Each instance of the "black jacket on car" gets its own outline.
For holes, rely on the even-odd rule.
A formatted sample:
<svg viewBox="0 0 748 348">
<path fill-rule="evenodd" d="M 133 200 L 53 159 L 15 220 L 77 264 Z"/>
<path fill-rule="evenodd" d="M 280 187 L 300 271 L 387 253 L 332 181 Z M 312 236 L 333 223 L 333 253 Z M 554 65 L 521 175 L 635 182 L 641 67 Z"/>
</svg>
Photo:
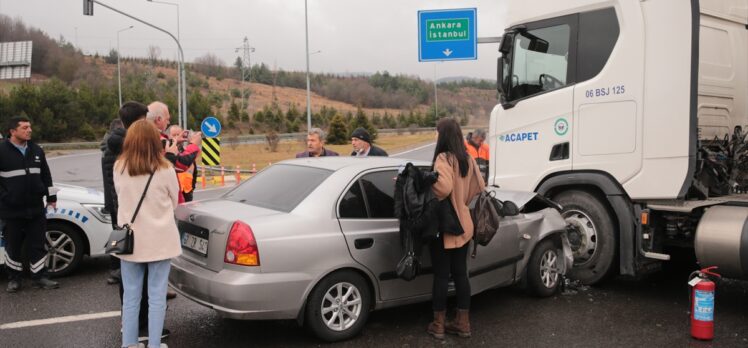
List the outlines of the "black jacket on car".
<svg viewBox="0 0 748 348">
<path fill-rule="evenodd" d="M 45 215 L 43 199 L 46 195 L 48 202 L 57 202 L 57 196 L 49 193 L 53 185 L 51 174 L 42 148 L 32 142 L 28 142 L 25 156 L 8 140 L 2 140 L 0 144 L 0 217 L 5 219 L 22 218 L 29 219 Z"/>
</svg>

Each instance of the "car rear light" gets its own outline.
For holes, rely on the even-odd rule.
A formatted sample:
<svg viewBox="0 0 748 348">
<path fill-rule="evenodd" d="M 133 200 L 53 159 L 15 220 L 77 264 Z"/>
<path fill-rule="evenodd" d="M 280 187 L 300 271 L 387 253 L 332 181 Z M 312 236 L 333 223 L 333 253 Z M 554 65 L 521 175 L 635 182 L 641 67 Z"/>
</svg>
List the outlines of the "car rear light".
<svg viewBox="0 0 748 348">
<path fill-rule="evenodd" d="M 240 221 L 236 221 L 233 225 L 229 234 L 224 257 L 224 262 L 226 263 L 249 266 L 260 266 L 258 246 L 252 230 L 250 226 Z"/>
</svg>

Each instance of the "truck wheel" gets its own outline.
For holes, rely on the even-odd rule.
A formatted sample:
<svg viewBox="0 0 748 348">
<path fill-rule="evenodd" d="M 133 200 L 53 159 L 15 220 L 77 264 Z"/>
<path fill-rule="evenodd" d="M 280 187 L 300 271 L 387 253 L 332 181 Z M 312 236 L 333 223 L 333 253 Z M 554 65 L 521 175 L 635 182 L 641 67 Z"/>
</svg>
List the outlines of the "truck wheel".
<svg viewBox="0 0 748 348">
<path fill-rule="evenodd" d="M 321 280 L 310 293 L 306 309 L 306 321 L 308 329 L 318 337 L 328 342 L 340 341 L 350 339 L 359 333 L 367 321 L 371 304 L 370 290 L 365 280 L 359 275 L 351 271 L 340 271 L 329 275 Z"/>
<path fill-rule="evenodd" d="M 526 268 L 528 290 L 537 296 L 542 297 L 547 297 L 553 295 L 557 290 L 561 281 L 561 265 L 564 261 L 558 248 L 554 245 L 552 240 L 546 239 L 535 246 Z"/>
<path fill-rule="evenodd" d="M 555 201 L 563 206 L 562 215 L 569 224 L 574 227 L 574 231 L 569 233 L 569 238 L 574 258 L 574 265 L 569 274 L 570 278 L 578 280 L 585 284 L 597 284 L 612 272 L 616 254 L 617 246 L 615 227 L 610 213 L 603 202 L 592 194 L 584 191 L 573 190 L 560 193 L 555 197 Z"/>
</svg>

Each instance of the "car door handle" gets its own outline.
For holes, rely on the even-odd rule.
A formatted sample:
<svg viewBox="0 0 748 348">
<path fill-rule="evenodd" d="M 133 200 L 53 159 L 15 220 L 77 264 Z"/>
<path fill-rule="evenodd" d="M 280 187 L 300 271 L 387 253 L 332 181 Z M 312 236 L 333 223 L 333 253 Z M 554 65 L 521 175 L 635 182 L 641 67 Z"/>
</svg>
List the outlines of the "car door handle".
<svg viewBox="0 0 748 348">
<path fill-rule="evenodd" d="M 367 249 L 373 246 L 374 242 L 375 241 L 371 238 L 364 238 L 360 239 L 356 239 L 354 242 L 354 245 L 356 249 Z"/>
</svg>

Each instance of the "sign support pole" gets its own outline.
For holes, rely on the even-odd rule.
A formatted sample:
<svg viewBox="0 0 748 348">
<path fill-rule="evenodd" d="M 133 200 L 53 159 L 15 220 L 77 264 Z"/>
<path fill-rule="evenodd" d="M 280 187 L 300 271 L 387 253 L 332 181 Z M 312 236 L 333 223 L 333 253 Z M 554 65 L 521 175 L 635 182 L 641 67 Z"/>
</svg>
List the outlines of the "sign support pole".
<svg viewBox="0 0 748 348">
<path fill-rule="evenodd" d="M 438 101 L 437 84 L 437 80 L 436 69 L 437 65 L 435 64 L 438 62 L 435 62 L 434 67 L 434 94 L 435 92 L 434 101 L 434 108 L 435 124 L 437 120 L 438 122 L 439 117 L 438 108 Z"/>
</svg>

